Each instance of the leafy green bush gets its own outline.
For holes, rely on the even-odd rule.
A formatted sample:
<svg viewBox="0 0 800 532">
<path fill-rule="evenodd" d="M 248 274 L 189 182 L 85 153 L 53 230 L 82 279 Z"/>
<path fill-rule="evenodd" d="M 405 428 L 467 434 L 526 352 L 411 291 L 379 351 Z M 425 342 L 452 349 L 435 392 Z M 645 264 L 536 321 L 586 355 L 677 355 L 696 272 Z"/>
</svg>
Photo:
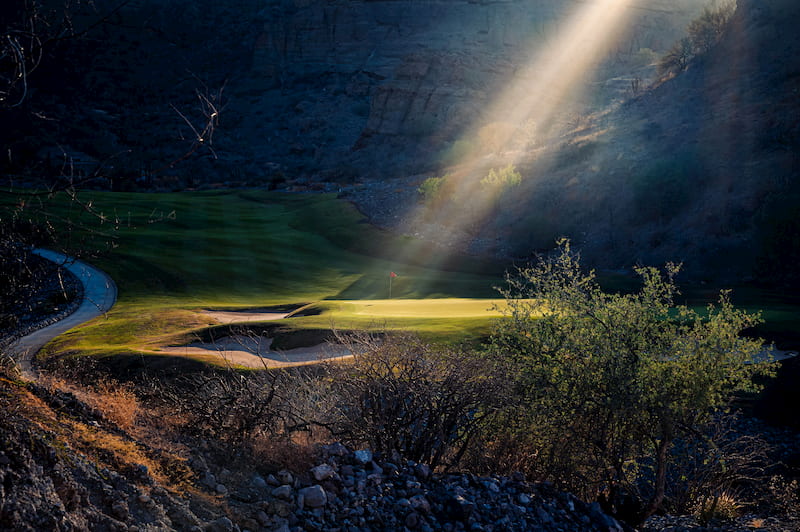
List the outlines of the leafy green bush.
<svg viewBox="0 0 800 532">
<path fill-rule="evenodd" d="M 428 178 L 418 187 L 417 191 L 420 195 L 425 203 L 433 203 L 439 200 L 442 194 L 443 189 L 442 188 L 449 176 L 446 175 L 441 177 L 434 177 Z"/>
<path fill-rule="evenodd" d="M 680 436 L 696 433 L 727 405 L 733 392 L 754 389 L 752 376 L 771 373 L 772 365 L 750 363 L 761 350 L 761 341 L 742 338 L 739 333 L 759 322 L 759 317 L 734 308 L 725 292 L 721 293 L 718 305 L 709 307 L 704 315 L 672 302 L 677 290 L 673 278 L 680 268 L 669 264 L 663 273 L 654 268 L 637 268 L 644 284 L 639 292 L 626 294 L 606 293 L 600 289 L 592 272 L 583 273 L 578 255 L 571 251 L 568 240 L 561 240 L 557 254 L 508 277 L 506 289 L 507 317 L 499 322 L 491 340 L 494 356 L 507 361 L 515 371 L 514 388 L 519 403 L 502 418 L 496 441 L 512 443 L 494 446 L 514 449 L 518 463 L 536 477 L 550 479 L 590 499 L 603 497 L 610 509 L 628 507 L 627 514 L 617 515 L 635 525 L 654 513 L 664 502 L 673 446 Z"/>
<path fill-rule="evenodd" d="M 517 186 L 521 184 L 522 177 L 513 164 L 509 164 L 505 167 L 497 169 L 491 168 L 487 176 L 480 180 L 481 185 L 488 187 L 502 188 L 505 187 Z"/>
</svg>

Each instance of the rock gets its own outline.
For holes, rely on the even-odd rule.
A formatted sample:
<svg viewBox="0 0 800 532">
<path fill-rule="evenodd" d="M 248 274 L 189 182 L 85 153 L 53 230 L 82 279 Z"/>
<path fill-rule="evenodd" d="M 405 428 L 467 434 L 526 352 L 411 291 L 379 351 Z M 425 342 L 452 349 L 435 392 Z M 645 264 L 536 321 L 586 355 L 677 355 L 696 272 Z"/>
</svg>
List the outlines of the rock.
<svg viewBox="0 0 800 532">
<path fill-rule="evenodd" d="M 593 521 L 598 524 L 601 531 L 604 532 L 624 532 L 622 526 L 612 517 L 604 513 L 597 502 L 595 502 L 589 505 L 589 514 Z"/>
<path fill-rule="evenodd" d="M 188 529 L 192 527 L 200 525 L 200 520 L 186 507 L 180 504 L 173 504 L 168 508 L 167 515 L 174 526 L 172 528 L 184 529 Z"/>
<path fill-rule="evenodd" d="M 206 529 L 205 527 L 206 532 L 232 532 L 235 530 L 233 522 L 227 517 L 221 517 L 207 524 Z"/>
<path fill-rule="evenodd" d="M 431 474 L 431 470 L 429 466 L 425 464 L 417 464 L 414 469 L 414 473 L 417 478 L 424 480 L 429 478 Z"/>
<path fill-rule="evenodd" d="M 412 508 L 422 513 L 430 513 L 431 509 L 431 505 L 425 496 L 421 495 L 415 495 L 409 499 Z"/>
<path fill-rule="evenodd" d="M 321 464 L 311 469 L 311 472 L 316 481 L 322 481 L 330 478 L 335 475 L 335 470 L 331 465 L 327 464 Z"/>
<path fill-rule="evenodd" d="M 206 472 L 201 479 L 201 484 L 206 487 L 210 489 L 215 489 L 217 485 L 217 481 L 215 475 L 210 472 Z"/>
<path fill-rule="evenodd" d="M 112 504 L 112 512 L 114 516 L 123 521 L 126 521 L 129 517 L 129 510 L 128 506 L 126 502 L 122 500 L 118 500 Z"/>
<path fill-rule="evenodd" d="M 362 465 L 366 465 L 368 463 L 372 461 L 373 457 L 371 451 L 367 450 L 358 450 L 353 453 L 354 460 L 358 463 Z"/>
<path fill-rule="evenodd" d="M 405 521 L 405 526 L 410 529 L 414 529 L 418 528 L 422 519 L 420 515 L 415 512 L 411 512 L 406 516 Z"/>
<path fill-rule="evenodd" d="M 292 496 L 293 490 L 290 485 L 283 485 L 279 487 L 272 490 L 271 495 L 278 498 L 285 499 L 290 499 Z"/>
<path fill-rule="evenodd" d="M 266 480 L 267 484 L 268 484 L 272 486 L 279 486 L 282 484 L 281 483 L 273 474 L 269 474 Z"/>
<path fill-rule="evenodd" d="M 445 500 L 444 507 L 446 514 L 452 519 L 460 521 L 466 521 L 472 515 L 475 505 L 460 495 L 456 495 Z"/>
<path fill-rule="evenodd" d="M 277 474 L 277 478 L 280 484 L 293 485 L 294 481 L 294 476 L 288 470 L 282 470 Z"/>
<path fill-rule="evenodd" d="M 298 495 L 298 505 L 306 507 L 311 508 L 319 508 L 324 506 L 327 502 L 327 496 L 325 490 L 319 485 L 315 485 L 299 490 Z M 300 503 L 301 496 L 303 501 L 302 505 Z"/>
<path fill-rule="evenodd" d="M 251 481 L 251 485 L 256 488 L 259 489 L 264 489 L 268 486 L 267 482 L 262 476 L 258 475 L 254 475 Z"/>
<path fill-rule="evenodd" d="M 336 442 L 329 445 L 323 446 L 323 452 L 330 456 L 335 456 L 339 457 L 346 456 L 348 452 L 347 448 L 340 442 Z"/>
<path fill-rule="evenodd" d="M 256 513 L 255 518 L 261 525 L 261 526 L 266 527 L 272 523 L 272 521 L 268 515 L 262 510 L 261 510 Z"/>
<path fill-rule="evenodd" d="M 220 495 L 224 496 L 228 494 L 228 490 L 226 486 L 222 484 L 216 484 L 215 488 L 215 492 Z"/>
</svg>

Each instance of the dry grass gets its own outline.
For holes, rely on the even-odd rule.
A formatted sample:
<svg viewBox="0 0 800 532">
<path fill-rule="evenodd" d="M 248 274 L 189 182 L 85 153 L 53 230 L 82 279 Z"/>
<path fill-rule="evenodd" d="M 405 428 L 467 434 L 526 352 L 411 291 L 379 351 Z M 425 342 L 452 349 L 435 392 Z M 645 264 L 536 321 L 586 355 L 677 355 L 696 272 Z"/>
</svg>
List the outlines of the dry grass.
<svg viewBox="0 0 800 532">
<path fill-rule="evenodd" d="M 306 473 L 314 464 L 314 444 L 319 443 L 312 438 L 297 434 L 291 439 L 277 439 L 262 435 L 252 438 L 250 445 L 250 450 L 254 462 L 263 464 L 276 469 L 286 469 L 296 474 Z"/>
<path fill-rule="evenodd" d="M 701 523 L 706 524 L 715 519 L 719 519 L 729 521 L 735 519 L 740 515 L 743 505 L 734 494 L 724 490 L 723 492 L 703 499 L 698 502 L 695 509 L 695 514 Z"/>
<path fill-rule="evenodd" d="M 163 486 L 171 491 L 186 491 L 189 487 L 193 474 L 182 457 L 154 450 L 139 442 L 121 435 L 112 433 L 82 422 L 71 420 L 64 420 L 66 427 L 71 431 L 73 444 L 98 462 L 111 469 L 123 472 L 132 472 L 141 466 L 145 466 L 149 474 Z"/>
<path fill-rule="evenodd" d="M 39 383 L 51 391 L 58 391 L 70 393 L 97 413 L 121 429 L 127 431 L 134 430 L 141 410 L 138 399 L 131 386 L 108 379 L 101 379 L 92 386 L 84 386 L 53 375 L 49 374 L 41 377 Z"/>
</svg>

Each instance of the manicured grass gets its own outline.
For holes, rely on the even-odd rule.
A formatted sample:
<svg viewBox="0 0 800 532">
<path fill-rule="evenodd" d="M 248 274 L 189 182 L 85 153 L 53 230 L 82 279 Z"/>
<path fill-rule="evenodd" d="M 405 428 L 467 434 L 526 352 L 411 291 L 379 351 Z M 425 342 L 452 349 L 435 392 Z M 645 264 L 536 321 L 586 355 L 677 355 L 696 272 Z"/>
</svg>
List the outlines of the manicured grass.
<svg viewBox="0 0 800 532">
<path fill-rule="evenodd" d="M 158 346 L 172 343 L 213 323 L 201 310 L 258 307 L 319 302 L 319 315 L 286 319 L 285 330 L 308 328 L 360 328 L 372 325 L 411 328 L 438 339 L 453 341 L 487 335 L 495 314 L 488 311 L 493 301 L 453 299 L 448 298 L 498 297 L 493 287 L 502 283 L 502 268 L 470 258 L 454 256 L 415 240 L 391 235 L 363 222 L 363 216 L 348 203 L 329 195 L 284 194 L 250 190 L 151 194 L 121 193 L 86 193 L 83 198 L 120 227 L 107 233 L 113 237 L 114 248 L 91 261 L 116 280 L 120 299 L 107 317 L 65 334 L 50 345 L 48 352 L 72 351 L 100 355 L 156 352 Z M 69 215 L 95 229 L 109 228 L 109 222 L 101 224 L 68 202 L 57 199 L 47 207 L 54 213 Z M 101 249 L 109 238 L 92 236 L 80 243 Z M 392 279 L 392 301 L 388 300 L 390 271 L 398 275 Z M 76 237 L 88 235 L 85 227 Z"/>
</svg>

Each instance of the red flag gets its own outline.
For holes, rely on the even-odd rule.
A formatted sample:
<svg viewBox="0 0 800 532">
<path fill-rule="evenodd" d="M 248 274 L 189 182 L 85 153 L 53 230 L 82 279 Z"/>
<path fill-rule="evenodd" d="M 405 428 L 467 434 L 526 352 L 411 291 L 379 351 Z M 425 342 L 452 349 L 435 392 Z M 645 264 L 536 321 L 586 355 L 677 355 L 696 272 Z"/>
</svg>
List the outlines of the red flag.
<svg viewBox="0 0 800 532">
<path fill-rule="evenodd" d="M 396 273 L 392 271 L 389 276 L 392 278 L 398 277 Z"/>
</svg>

